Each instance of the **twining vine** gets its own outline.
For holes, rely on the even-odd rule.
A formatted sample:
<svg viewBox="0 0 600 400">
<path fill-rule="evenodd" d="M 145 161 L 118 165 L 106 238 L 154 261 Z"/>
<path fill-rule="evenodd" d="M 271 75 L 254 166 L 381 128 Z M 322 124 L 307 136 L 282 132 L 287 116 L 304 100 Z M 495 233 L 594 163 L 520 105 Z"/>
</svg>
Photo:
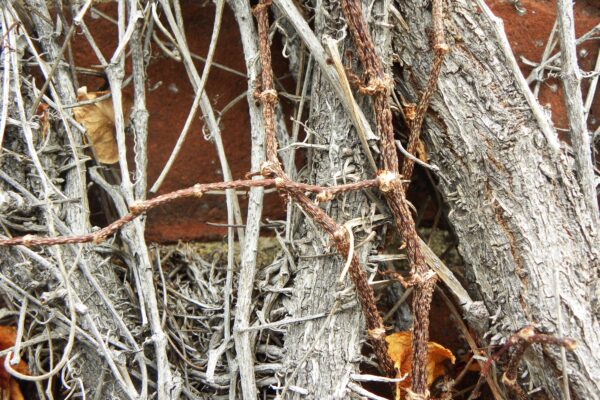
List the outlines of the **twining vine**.
<svg viewBox="0 0 600 400">
<path fill-rule="evenodd" d="M 45 246 L 75 243 L 102 242 L 130 222 L 152 209 L 182 198 L 201 197 L 206 191 L 230 189 L 248 189 L 252 187 L 276 187 L 278 191 L 290 197 L 328 234 L 341 256 L 350 258 L 349 275 L 353 283 L 366 320 L 368 335 L 381 368 L 386 375 L 393 377 L 398 374 L 388 354 L 385 338 L 386 330 L 377 308 L 375 297 L 357 256 L 350 248 L 348 233 L 345 227 L 339 225 L 304 193 L 309 192 L 317 194 L 317 200 L 328 201 L 337 193 L 376 187 L 383 193 L 392 212 L 396 224 L 405 242 L 412 271 L 408 279 L 397 276 L 405 286 L 416 285 L 413 303 L 414 320 L 413 335 L 413 364 L 412 393 L 424 395 L 428 394 L 426 369 L 430 303 L 437 276 L 427 266 L 419 245 L 418 237 L 405 194 L 406 184 L 401 178 L 410 178 L 413 162 L 409 157 L 404 160 L 403 175 L 399 174 L 399 164 L 394 143 L 394 135 L 389 97 L 393 80 L 384 72 L 383 64 L 375 52 L 359 3 L 355 0 L 342 0 L 342 7 L 364 68 L 364 86 L 359 86 L 359 92 L 373 97 L 377 128 L 381 139 L 383 168 L 376 179 L 332 187 L 322 187 L 294 182 L 284 172 L 277 156 L 278 145 L 275 132 L 274 107 L 277 102 L 277 93 L 274 88 L 269 39 L 268 7 L 272 4 L 270 0 L 263 0 L 253 9 L 258 22 L 260 61 L 262 69 L 261 92 L 256 95 L 262 106 L 265 134 L 266 162 L 262 165 L 260 173 L 265 179 L 236 181 L 196 185 L 132 204 L 129 213 L 104 228 L 85 235 L 54 237 L 42 237 L 27 235 L 18 238 L 0 239 L 0 246 Z M 417 112 L 412 124 L 408 150 L 414 152 L 423 118 L 440 72 L 443 57 L 447 50 L 443 37 L 441 0 L 434 0 L 434 27 L 436 31 L 436 58 L 431 76 L 424 94 L 417 107 Z"/>
<path fill-rule="evenodd" d="M 383 373 L 394 378 L 398 373 L 387 351 L 386 330 L 378 310 L 374 293 L 354 251 L 346 227 L 338 224 L 318 206 L 318 202 L 330 201 L 336 194 L 369 188 L 378 188 L 385 198 L 405 244 L 410 266 L 409 277 L 393 274 L 405 287 L 414 286 L 412 309 L 414 318 L 412 334 L 412 385 L 408 395 L 412 398 L 429 398 L 427 365 L 430 305 L 437 276 L 427 265 L 406 197 L 406 193 L 414 167 L 414 158 L 405 157 L 401 166 L 396 151 L 390 101 L 393 80 L 386 72 L 382 61 L 377 54 L 358 0 L 341 0 L 341 7 L 363 68 L 361 78 L 352 79 L 360 93 L 371 96 L 377 129 L 381 142 L 382 168 L 375 178 L 344 185 L 325 187 L 295 182 L 286 175 L 278 158 L 278 142 L 276 136 L 274 112 L 278 96 L 273 84 L 273 76 L 269 37 L 268 9 L 272 0 L 261 0 L 254 10 L 258 25 L 259 49 L 261 70 L 260 91 L 255 94 L 261 104 L 264 122 L 266 159 L 258 172 L 264 179 L 246 180 L 201 184 L 131 204 L 126 215 L 103 228 L 84 235 L 45 237 L 30 235 L 16 238 L 0 239 L 0 246 L 46 246 L 79 243 L 101 243 L 128 223 L 153 209 L 183 198 L 200 197 L 211 190 L 246 189 L 257 187 L 274 187 L 299 205 L 307 215 L 326 232 L 341 256 L 347 258 L 349 263 L 349 275 L 354 285 L 366 322 L 368 336 Z M 420 100 L 408 116 L 409 135 L 407 149 L 410 154 L 415 154 L 426 111 L 437 84 L 445 56 L 450 51 L 444 36 L 442 0 L 432 0 L 433 44 L 434 58 L 429 78 Z M 575 343 L 568 339 L 558 339 L 538 332 L 527 326 L 511 337 L 498 355 L 512 347 L 513 353 L 502 381 L 519 398 L 526 398 L 516 382 L 517 367 L 525 350 L 533 343 L 547 343 L 572 349 Z M 316 202 L 308 197 L 306 193 L 316 194 Z"/>
</svg>

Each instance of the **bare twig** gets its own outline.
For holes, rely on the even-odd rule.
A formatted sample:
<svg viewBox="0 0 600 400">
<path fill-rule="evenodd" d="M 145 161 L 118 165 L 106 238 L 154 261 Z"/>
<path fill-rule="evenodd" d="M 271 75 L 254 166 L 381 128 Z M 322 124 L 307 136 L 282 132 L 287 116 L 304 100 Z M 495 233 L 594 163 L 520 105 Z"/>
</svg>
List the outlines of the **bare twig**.
<svg viewBox="0 0 600 400">
<path fill-rule="evenodd" d="M 599 208 L 598 206 L 591 153 L 590 135 L 588 133 L 586 122 L 581 90 L 581 72 L 578 66 L 575 39 L 575 32 L 572 2 L 565 0 L 557 0 L 557 12 L 558 28 L 561 50 L 562 71 L 561 75 L 564 91 L 564 101 L 566 105 L 570 128 L 570 137 L 575 156 L 578 179 L 584 198 L 585 203 L 591 212 L 593 224 L 597 226 L 600 221 Z"/>
<path fill-rule="evenodd" d="M 591 109 L 595 99 L 597 105 L 597 99 L 596 92 L 598 81 L 600 77 L 600 52 L 598 52 L 596 61 L 594 69 L 594 76 L 591 78 L 584 106 L 586 121 L 589 116 Z"/>
<path fill-rule="evenodd" d="M 560 51 L 541 62 L 538 66 L 534 68 L 526 79 L 526 81 L 528 84 L 534 81 L 538 78 L 540 71 L 546 68 L 550 65 L 556 61 L 562 56 L 562 52 Z M 590 30 L 576 40 L 575 44 L 578 45 L 592 39 L 596 37 L 595 35 L 600 32 L 600 22 Z M 493 14 L 490 15 L 493 16 Z"/>
<path fill-rule="evenodd" d="M 136 154 L 136 168 L 138 183 L 135 188 L 131 180 L 127 159 L 127 151 L 125 135 L 125 123 L 122 96 L 122 89 L 125 59 L 124 48 L 134 37 L 134 32 L 138 31 L 135 36 L 136 43 L 131 43 L 137 53 L 141 53 L 141 30 L 144 25 L 138 22 L 144 15 L 137 7 L 137 3 L 130 3 L 129 18 L 126 25 L 126 17 L 125 2 L 119 1 L 118 24 L 119 44 L 106 71 L 112 94 L 115 126 L 121 176 L 120 194 L 129 206 L 145 197 L 146 187 L 146 154 Z M 131 266 L 137 278 L 138 291 L 143 295 L 156 356 L 157 372 L 157 398 L 166 400 L 178 397 L 181 390 L 181 381 L 171 366 L 168 359 L 166 334 L 161 324 L 158 302 L 154 285 L 152 264 L 144 236 L 144 224 L 139 219 L 131 218 L 132 224 L 124 229 L 121 235 L 126 245 L 135 257 Z M 138 65 L 135 71 L 137 78 L 136 99 L 137 103 L 134 107 L 137 113 L 137 120 L 135 124 L 138 144 L 136 150 L 146 152 L 147 128 L 147 118 L 145 118 L 145 104 L 143 68 Z"/>
<path fill-rule="evenodd" d="M 186 137 L 193 122 L 208 79 L 220 31 L 223 12 L 224 0 L 217 1 L 217 7 L 212 35 L 206 60 L 202 73 L 202 77 L 198 87 L 189 113 L 183 128 L 171 153 L 167 162 L 164 166 L 157 179 L 150 189 L 150 193 L 156 193 L 159 189 L 170 170 L 182 147 Z M 155 9 L 156 5 L 151 6 Z"/>
<path fill-rule="evenodd" d="M 253 400 L 257 398 L 253 346 L 250 333 L 242 330 L 249 327 L 252 307 L 254 283 L 256 272 L 256 262 L 263 203 L 264 189 L 260 187 L 251 188 L 250 194 L 244 244 L 241 254 L 241 267 L 237 293 L 234 339 L 238 362 L 242 392 L 245 399 Z M 249 80 L 248 82 L 247 99 L 251 121 L 251 171 L 258 171 L 264 160 L 264 132 L 261 112 L 253 97 L 259 77 L 257 36 L 249 4 L 243 0 L 227 0 L 233 11 L 240 30 L 245 62 Z"/>
<path fill-rule="evenodd" d="M 212 106 L 205 91 L 199 91 L 201 84 L 201 79 L 193 61 L 183 31 L 183 25 L 178 24 L 172 11 L 170 1 L 161 0 L 160 3 L 170 25 L 183 59 L 187 71 L 195 91 L 200 94 L 200 107 L 204 115 L 204 121 L 214 141 L 221 166 L 224 181 L 232 181 L 232 176 L 228 161 L 226 156 L 220 129 L 217 122 Z M 238 200 L 233 192 L 227 192 L 227 198 L 228 206 L 233 207 L 237 225 L 243 225 L 241 213 Z M 239 228 L 237 233 L 242 243 L 244 239 L 244 234 L 243 229 Z"/>
<path fill-rule="evenodd" d="M 504 30 L 503 23 L 499 18 L 495 16 L 486 3 L 482 0 L 475 0 L 477 5 L 481 9 L 482 14 L 492 27 L 497 44 L 501 49 L 516 83 L 525 97 L 539 126 L 545 137 L 548 145 L 555 157 L 557 157 L 560 151 L 560 143 L 557 135 L 544 112 L 529 87 L 519 68 Z"/>
</svg>

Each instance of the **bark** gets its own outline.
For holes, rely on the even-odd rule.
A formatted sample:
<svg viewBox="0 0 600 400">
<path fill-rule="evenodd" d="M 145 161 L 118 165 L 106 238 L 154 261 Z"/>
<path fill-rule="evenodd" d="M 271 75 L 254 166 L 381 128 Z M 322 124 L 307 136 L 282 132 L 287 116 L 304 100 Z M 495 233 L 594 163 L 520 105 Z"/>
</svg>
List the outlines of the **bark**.
<svg viewBox="0 0 600 400">
<path fill-rule="evenodd" d="M 564 398 L 560 375 L 567 372 L 571 396 L 580 399 L 600 399 L 600 359 L 597 354 L 600 343 L 597 302 L 599 262 L 598 255 L 599 244 L 593 211 L 587 207 L 572 170 L 572 164 L 558 144 L 558 139 L 526 86 L 501 30 L 490 20 L 484 4 L 479 11 L 465 1 L 451 2 L 446 12 L 446 26 L 452 51 L 447 57 L 425 126 L 425 140 L 431 163 L 440 168 L 439 187 L 449 208 L 448 217 L 459 240 L 459 249 L 467 265 L 472 291 L 482 298 L 493 318 L 490 326 L 483 336 L 490 344 L 498 344 L 523 325 L 532 324 L 551 333 L 576 339 L 578 346 L 575 351 L 566 355 L 566 371 L 558 348 L 546 346 L 525 353 L 524 364 L 530 374 L 525 381 L 530 389 L 541 387 L 549 398 Z M 427 1 L 413 0 L 396 4 L 409 27 L 409 31 L 399 28 L 395 31 L 394 46 L 401 64 L 403 85 L 397 87 L 407 98 L 414 98 L 425 85 L 433 55 L 428 32 L 432 19 Z"/>
<path fill-rule="evenodd" d="M 18 288 L 27 288 L 35 300 L 42 291 L 54 301 L 47 303 L 31 302 L 30 308 L 46 315 L 65 315 L 56 320 L 54 329 L 66 338 L 69 327 L 69 307 L 76 307 L 80 313 L 78 323 L 80 327 L 71 356 L 79 353 L 68 366 L 66 376 L 77 373 L 91 396 L 125 398 L 127 390 L 132 396 L 135 392 L 133 386 L 119 385 L 118 379 L 111 380 L 106 361 L 111 356 L 104 353 L 99 342 L 106 341 L 105 346 L 116 345 L 113 350 L 140 351 L 127 327 L 135 325 L 131 298 L 127 296 L 112 263 L 101 254 L 110 251 L 105 246 L 71 245 L 34 252 L 21 246 L 0 250 L 0 273 L 2 273 L 3 289 L 13 301 L 22 302 L 22 296 L 27 296 Z M 85 167 L 83 161 L 81 135 L 71 125 L 69 133 L 62 129 L 55 131 L 50 127 L 44 148 L 36 148 L 45 171 L 54 185 L 61 190 L 68 201 L 63 202 L 61 197 L 51 191 L 45 191 L 37 172 L 29 161 L 30 154 L 24 142 L 23 129 L 6 129 L 3 146 L 15 153 L 3 153 L 0 166 L 2 173 L 0 190 L 19 194 L 30 208 L 24 214 L 14 209 L 5 214 L 7 221 L 15 217 L 17 222 L 24 216 L 32 221 L 36 234 L 55 235 L 75 235 L 85 233 L 91 229 L 87 200 Z M 51 65 L 58 55 L 59 47 L 54 40 L 53 28 L 44 2 L 31 1 L 29 6 L 38 10 L 31 15 L 41 41 L 35 44 L 44 50 L 46 62 Z M 71 104 L 75 102 L 75 93 L 67 67 L 59 66 L 56 70 L 52 89 L 54 104 Z M 24 84 L 25 80 L 13 70 L 11 77 L 11 89 L 15 79 L 21 79 L 23 104 L 27 113 L 37 93 Z M 67 268 L 74 298 L 72 302 L 64 293 L 65 283 L 58 266 L 62 264 Z M 20 120 L 15 91 L 10 91 L 9 117 Z M 41 137 L 41 124 L 37 124 L 34 141 Z M 147 368 L 142 361 L 140 369 Z M 134 357 L 139 361 L 142 353 Z M 9 51 L 2 54 L 8 58 Z M 25 225 L 26 232 L 31 230 Z"/>
<path fill-rule="evenodd" d="M 286 372 L 286 386 L 307 390 L 305 394 L 294 393 L 290 398 L 348 398 L 349 375 L 357 371 L 361 358 L 361 347 L 365 330 L 360 308 L 354 301 L 353 288 L 348 292 L 347 287 L 352 286 L 347 277 L 341 287 L 338 281 L 346 260 L 336 255 L 327 255 L 336 251 L 331 242 L 323 241 L 324 234 L 298 210 L 294 209 L 297 230 L 293 240 L 299 258 L 293 284 L 293 295 L 287 305 L 291 319 L 323 313 L 328 317 L 292 325 L 288 328 L 285 339 L 288 344 L 284 364 Z M 346 107 L 328 81 L 326 74 L 321 68 L 317 68 L 312 79 L 309 125 L 315 133 L 312 143 L 323 147 L 308 150 L 309 172 L 306 177 L 300 177 L 318 185 L 329 186 L 349 180 L 365 179 L 373 174 L 366 157 L 361 149 L 361 142 Z M 372 220 L 369 216 L 372 202 L 364 193 L 352 193 L 324 205 L 326 212 L 340 224 L 356 218 L 365 218 L 354 230 L 354 243 L 360 242 L 369 232 L 368 226 Z M 323 43 L 325 35 L 335 38 L 344 23 L 338 2 L 323 1 L 317 4 L 315 32 Z M 376 243 L 370 240 L 357 250 L 363 269 L 368 255 Z M 374 36 L 383 51 L 391 47 L 383 45 L 390 37 L 381 28 Z M 351 46 L 351 41 L 347 39 L 338 43 L 340 55 Z M 388 13 L 381 15 L 378 4 L 374 12 L 383 20 Z"/>
</svg>

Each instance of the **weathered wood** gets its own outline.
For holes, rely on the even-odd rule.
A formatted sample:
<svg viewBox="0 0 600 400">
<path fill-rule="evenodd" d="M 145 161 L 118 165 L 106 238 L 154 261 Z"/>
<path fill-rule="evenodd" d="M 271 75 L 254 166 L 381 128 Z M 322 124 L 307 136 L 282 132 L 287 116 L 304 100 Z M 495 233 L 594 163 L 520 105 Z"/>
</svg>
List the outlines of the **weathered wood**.
<svg viewBox="0 0 600 400">
<path fill-rule="evenodd" d="M 241 264 L 237 290 L 237 301 L 235 311 L 235 320 L 234 339 L 240 377 L 241 388 L 244 399 L 252 400 L 257 398 L 256 382 L 254 366 L 254 345 L 251 333 L 241 331 L 249 326 L 252 310 L 253 294 L 257 265 L 258 243 L 263 206 L 264 188 L 255 188 L 250 191 L 244 245 L 241 254 Z M 258 63 L 258 39 L 249 4 L 242 0 L 229 0 L 228 3 L 234 13 L 241 35 L 248 80 L 247 100 L 251 119 L 251 171 L 258 171 L 265 158 L 264 153 L 264 131 L 261 111 L 253 96 L 260 73 Z"/>
<path fill-rule="evenodd" d="M 567 369 L 572 397 L 582 399 L 600 399 L 600 358 L 597 353 L 600 343 L 598 313 L 591 307 L 597 292 L 599 240 L 591 209 L 587 207 L 564 151 L 558 149 L 556 135 L 540 117 L 542 113 L 525 86 L 523 77 L 515 75 L 516 63 L 506 48 L 506 42 L 486 12 L 478 12 L 466 1 L 454 1 L 446 11 L 446 27 L 451 45 L 425 127 L 425 139 L 431 163 L 440 168 L 440 189 L 450 209 L 448 217 L 460 242 L 459 249 L 467 265 L 471 292 L 482 298 L 493 318 L 485 337 L 492 344 L 501 342 L 513 332 L 527 324 L 533 324 L 555 334 L 561 333 L 576 340 L 579 347 L 572 353 L 567 353 Z M 431 19 L 428 1 L 414 0 L 396 4 L 409 26 L 408 31 L 400 27 L 394 33 L 394 47 L 401 64 L 403 85 L 397 87 L 407 98 L 414 97 L 424 87 L 433 56 L 429 35 Z M 528 382 L 530 389 L 541 387 L 550 398 L 562 398 L 561 377 L 563 370 L 559 348 L 537 347 L 523 358 L 529 374 L 524 383 Z"/>
<path fill-rule="evenodd" d="M 355 296 L 340 298 L 340 287 L 338 279 L 346 261 L 336 255 L 324 255 L 332 253 L 331 243 L 323 240 L 323 233 L 300 215 L 300 222 L 297 226 L 294 241 L 299 258 L 294 277 L 293 294 L 287 305 L 291 317 L 295 318 L 325 312 L 329 317 L 289 326 L 285 338 L 287 351 L 284 360 L 286 372 L 285 384 L 307 390 L 308 394 L 301 395 L 289 389 L 290 398 L 348 398 L 349 375 L 355 372 L 362 357 L 360 348 L 365 329 L 359 306 L 346 308 L 341 312 L 332 313 Z M 339 98 L 327 75 L 331 67 L 325 64 L 315 69 L 311 87 L 311 106 L 308 124 L 315 133 L 313 143 L 329 148 L 309 150 L 309 165 L 310 171 L 306 177 L 310 182 L 320 185 L 332 185 L 345 179 L 364 179 L 373 173 L 362 150 L 359 136 L 353 128 L 353 122 L 344 103 L 346 97 Z M 362 193 L 353 193 L 323 206 L 329 214 L 340 224 L 352 219 L 369 215 L 371 201 Z M 318 37 L 335 37 L 344 23 L 339 3 L 326 1 L 318 4 L 315 31 Z M 364 261 L 375 243 L 368 242 L 357 250 L 364 267 Z M 367 236 L 365 230 L 354 228 L 355 244 Z M 376 39 L 378 43 L 385 43 L 390 38 L 379 30 Z M 347 39 L 339 42 L 341 55 L 351 42 Z M 378 5 L 372 12 L 382 19 Z M 351 285 L 346 277 L 344 286 Z M 289 8 L 283 13 L 290 14 Z"/>
<path fill-rule="evenodd" d="M 72 245 L 47 252 L 36 252 L 20 247 L 3 250 L 0 259 L 0 272 L 6 277 L 14 280 L 22 287 L 35 287 L 40 284 L 47 285 L 50 294 L 64 285 L 64 280 L 59 271 L 58 265 L 63 264 L 70 269 L 69 278 L 74 297 L 68 301 L 66 295 L 54 294 L 65 299 L 66 305 L 50 303 L 43 307 L 69 316 L 68 307 L 76 307 L 82 312 L 78 320 L 83 330 L 79 330 L 71 357 L 76 351 L 81 355 L 72 361 L 70 368 L 76 368 L 89 394 L 105 397 L 124 398 L 136 395 L 136 391 L 132 384 L 120 379 L 110 379 L 110 372 L 105 374 L 108 364 L 98 341 L 124 342 L 133 351 L 140 351 L 129 329 L 135 325 L 130 301 L 111 263 L 91 246 Z M 71 124 L 70 131 L 51 132 L 47 145 L 62 149 L 57 154 L 53 152 L 40 152 L 39 156 L 43 163 L 44 168 L 70 201 L 51 206 L 47 201 L 57 199 L 56 193 L 45 193 L 35 175 L 28 174 L 28 164 L 4 153 L 1 166 L 4 175 L 0 185 L 1 189 L 15 190 L 30 204 L 37 204 L 32 213 L 40 227 L 49 234 L 73 235 L 87 232 L 91 229 L 87 199 L 85 170 L 81 154 L 82 140 Z M 37 11 L 31 14 L 30 29 L 34 26 L 40 39 L 36 44 L 43 51 L 45 61 L 51 65 L 60 52 L 45 2 L 33 0 L 26 3 Z M 75 102 L 75 92 L 67 67 L 61 65 L 56 69 L 51 90 L 56 107 Z M 12 129 L 6 131 L 3 146 L 26 156 L 28 151 L 23 147 L 23 131 Z M 27 107 L 31 107 L 31 102 L 37 93 L 22 85 L 22 94 Z M 62 186 L 58 183 L 60 169 L 65 165 L 70 165 L 63 174 L 64 182 Z M 139 354 L 136 358 L 141 369 L 147 368 Z M 62 319 L 58 325 L 68 330 L 67 319 Z M 14 70 L 11 79 L 22 78 Z M 11 109 L 14 118 L 19 119 L 17 110 Z M 14 104 L 16 95 L 14 91 L 10 97 Z M 41 129 L 36 129 L 35 135 L 41 135 Z M 7 58 L 10 52 L 3 52 Z M 8 281 L 4 280 L 4 289 Z M 40 269 L 44 275 L 39 275 Z"/>
</svg>

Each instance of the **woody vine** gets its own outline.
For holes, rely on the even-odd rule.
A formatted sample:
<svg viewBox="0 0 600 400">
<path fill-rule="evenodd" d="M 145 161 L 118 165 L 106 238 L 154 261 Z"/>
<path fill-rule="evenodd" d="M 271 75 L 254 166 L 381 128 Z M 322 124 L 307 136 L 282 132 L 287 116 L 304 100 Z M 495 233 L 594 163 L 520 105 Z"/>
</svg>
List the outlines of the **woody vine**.
<svg viewBox="0 0 600 400">
<path fill-rule="evenodd" d="M 285 173 L 278 156 L 279 146 L 276 136 L 275 107 L 279 96 L 274 86 L 269 36 L 269 0 L 261 0 L 253 11 L 258 25 L 260 72 L 255 99 L 261 103 L 266 159 L 258 171 L 253 171 L 254 179 L 200 184 L 145 200 L 136 195 L 144 188 L 136 187 L 125 194 L 120 218 L 106 227 L 90 233 L 63 236 L 45 237 L 30 235 L 14 238 L 0 239 L 0 246 L 48 246 L 81 243 L 101 243 L 150 210 L 183 198 L 199 198 L 211 190 L 242 190 L 260 187 L 273 188 L 299 206 L 327 235 L 349 267 L 348 272 L 366 321 L 367 333 L 382 374 L 395 379 L 399 372 L 390 357 L 386 340 L 386 328 L 377 306 L 376 298 L 354 248 L 348 228 L 335 222 L 318 204 L 332 200 L 338 194 L 375 187 L 383 195 L 405 247 L 410 267 L 408 277 L 388 270 L 384 273 L 395 278 L 405 287 L 413 287 L 412 370 L 411 389 L 405 394 L 411 398 L 429 398 L 427 363 L 429 337 L 430 305 L 438 275 L 430 266 L 419 238 L 406 196 L 406 192 L 413 170 L 417 146 L 425 115 L 446 55 L 450 50 L 444 38 L 443 0 L 432 0 L 433 64 L 426 87 L 418 103 L 405 105 L 404 113 L 409 125 L 409 134 L 403 162 L 398 161 L 390 101 L 393 82 L 377 53 L 367 27 L 360 4 L 357 0 L 341 0 L 341 7 L 356 49 L 362 70 L 358 72 L 347 69 L 345 78 L 352 83 L 360 94 L 370 97 L 375 119 L 381 154 L 380 166 L 374 178 L 349 184 L 327 187 L 296 182 Z M 526 398 L 516 381 L 518 364 L 526 348 L 533 343 L 544 343 L 573 349 L 574 342 L 538 332 L 533 328 L 527 327 L 515 334 L 501 351 L 506 352 L 511 346 L 515 347 L 507 371 L 504 375 L 504 382 L 519 398 Z M 108 70 L 107 75 L 118 105 L 121 80 L 119 66 L 123 61 L 120 54 L 115 54 L 114 62 Z M 132 49 L 141 54 L 140 39 L 135 33 L 121 29 L 122 36 L 129 35 L 138 46 Z M 159 374 L 158 383 L 163 395 L 168 391 L 169 377 Z M 153 331 L 160 338 L 160 322 L 157 317 L 149 315 Z M 74 21 L 72 28 L 79 22 L 92 2 L 88 1 Z M 124 124 L 123 109 L 115 111 L 117 126 Z M 45 90 L 50 84 L 49 78 L 35 102 L 35 110 Z M 59 62 L 60 56 L 47 72 L 52 77 Z M 127 176 L 126 163 L 122 162 L 123 176 Z M 134 7 L 131 11 L 134 17 L 139 17 L 138 10 Z M 124 139 L 118 137 L 119 147 L 124 148 Z M 144 119 L 142 113 L 137 113 L 138 118 Z M 172 15 L 167 15 L 168 19 L 175 21 Z M 197 102 L 201 102 L 199 89 Z M 138 102 L 143 101 L 136 92 Z M 124 387 L 132 387 L 123 382 Z"/>
</svg>

